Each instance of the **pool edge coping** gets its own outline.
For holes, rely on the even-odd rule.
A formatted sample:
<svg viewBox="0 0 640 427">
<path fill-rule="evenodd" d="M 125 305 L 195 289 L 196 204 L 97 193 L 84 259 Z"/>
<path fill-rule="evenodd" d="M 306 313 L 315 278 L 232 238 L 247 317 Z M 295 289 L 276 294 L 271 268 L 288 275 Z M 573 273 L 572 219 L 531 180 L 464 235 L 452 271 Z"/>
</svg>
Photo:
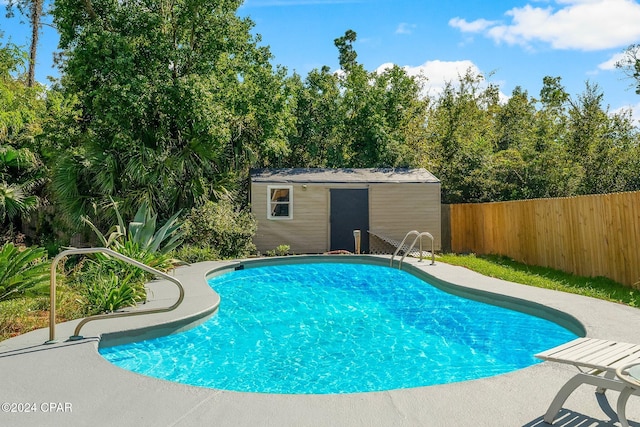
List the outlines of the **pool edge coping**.
<svg viewBox="0 0 640 427">
<path fill-rule="evenodd" d="M 251 427 L 267 422 L 271 425 L 290 426 L 334 426 L 337 418 L 346 427 L 381 425 L 415 426 L 484 425 L 495 427 L 519 425 L 541 425 L 544 412 L 559 388 L 576 370 L 549 361 L 510 373 L 477 380 L 434 386 L 369 393 L 329 395 L 279 395 L 233 392 L 182 385 L 142 376 L 116 368 L 98 354 L 96 339 L 85 340 L 86 345 L 64 342 L 65 348 L 43 345 L 47 330 L 43 334 L 31 336 L 32 347 L 28 347 L 29 339 L 14 342 L 23 350 L 8 355 L 3 344 L 10 340 L 0 342 L 0 366 L 6 374 L 0 388 L 9 391 L 14 401 L 67 401 L 73 403 L 73 414 L 55 416 L 47 414 L 7 414 L 10 425 L 28 427 L 37 423 L 64 427 L 106 424 L 138 427 L 141 419 L 146 424 L 185 426 L 199 426 L 215 422 L 218 426 Z M 506 282 L 480 275 L 464 268 L 441 263 L 432 268 L 422 263 L 417 267 L 426 269 L 430 275 L 458 285 L 499 293 L 503 292 L 568 312 L 583 322 L 589 337 L 631 342 L 640 340 L 636 326 L 640 320 L 640 310 L 602 300 Z M 563 414 L 566 425 L 561 420 L 555 424 L 569 426 L 576 419 L 592 423 L 596 420 L 609 420 L 609 414 L 595 401 L 591 388 L 577 389 Z M 631 420 L 640 420 L 640 411 L 630 403 L 626 412 Z M 460 402 L 465 404 L 466 411 L 460 411 Z M 617 393 L 612 393 L 609 401 L 617 397 Z"/>
</svg>

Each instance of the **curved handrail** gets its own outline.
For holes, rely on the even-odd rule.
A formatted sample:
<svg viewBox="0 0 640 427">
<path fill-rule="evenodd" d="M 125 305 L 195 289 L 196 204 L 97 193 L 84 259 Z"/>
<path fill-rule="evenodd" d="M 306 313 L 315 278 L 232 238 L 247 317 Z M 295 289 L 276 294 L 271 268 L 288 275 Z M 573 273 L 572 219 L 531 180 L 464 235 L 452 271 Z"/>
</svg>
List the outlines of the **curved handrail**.
<svg viewBox="0 0 640 427">
<path fill-rule="evenodd" d="M 114 257 L 174 283 L 178 286 L 179 292 L 178 300 L 171 306 L 163 308 L 95 315 L 84 318 L 76 327 L 74 331 L 74 335 L 69 338 L 72 340 L 78 340 L 84 338 L 78 334 L 82 327 L 88 322 L 102 319 L 159 313 L 171 311 L 178 307 L 182 302 L 184 298 L 184 289 L 181 282 L 176 278 L 146 265 L 110 249 L 102 247 L 95 248 L 73 248 L 63 251 L 56 256 L 52 261 L 50 273 L 50 308 L 49 331 L 49 339 L 46 343 L 55 343 L 55 327 L 56 305 L 55 301 L 56 287 L 56 270 L 58 262 L 63 258 L 69 255 L 79 254 L 104 253 Z"/>
<path fill-rule="evenodd" d="M 405 251 L 399 263 L 399 270 L 401 267 L 403 261 L 408 253 L 410 253 L 413 248 L 418 240 L 420 241 L 420 256 L 419 261 L 422 261 L 423 257 L 422 252 L 423 252 L 422 247 L 422 237 L 425 236 L 429 237 L 431 240 L 431 256 L 432 260 L 431 265 L 435 265 L 434 244 L 434 238 L 429 232 L 423 232 L 418 234 L 412 243 L 407 251 Z M 410 234 L 408 232 L 407 236 Z"/>
<path fill-rule="evenodd" d="M 634 375 L 630 375 L 627 371 L 631 368 L 638 366 L 640 367 L 640 361 L 636 361 L 625 365 L 620 367 L 616 369 L 616 376 L 629 387 L 640 390 L 640 379 Z M 638 374 L 640 374 L 640 369 L 635 369 L 638 370 Z"/>
<path fill-rule="evenodd" d="M 420 234 L 417 230 L 412 230 L 407 233 L 402 241 L 392 256 L 390 260 L 390 267 L 392 267 L 392 264 L 395 257 L 399 252 L 404 245 L 409 236 L 415 234 L 416 236 Z"/>
</svg>

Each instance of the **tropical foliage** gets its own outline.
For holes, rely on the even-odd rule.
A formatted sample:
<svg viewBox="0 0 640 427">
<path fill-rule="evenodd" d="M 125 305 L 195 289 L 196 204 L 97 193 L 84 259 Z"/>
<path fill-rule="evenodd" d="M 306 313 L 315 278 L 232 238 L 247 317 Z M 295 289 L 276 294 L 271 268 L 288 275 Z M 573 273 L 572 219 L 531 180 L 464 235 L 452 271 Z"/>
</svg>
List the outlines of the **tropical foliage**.
<svg viewBox="0 0 640 427">
<path fill-rule="evenodd" d="M 126 226 L 119 211 L 117 204 L 112 202 L 112 206 L 118 221 L 105 235 L 87 218 L 82 218 L 94 231 L 102 246 L 112 250 L 161 271 L 166 271 L 174 267 L 179 262 L 171 257 L 171 252 L 182 243 L 184 232 L 180 230 L 181 223 L 178 219 L 179 212 L 175 214 L 164 223 L 161 227 L 157 229 L 157 214 L 153 214 L 146 202 L 142 203 L 132 221 Z M 139 269 L 116 259 L 112 258 L 105 254 L 98 253 L 94 256 L 100 261 L 100 265 L 112 270 L 139 271 Z"/>
<path fill-rule="evenodd" d="M 130 275 L 122 278 L 113 271 L 105 271 L 100 267 L 96 266 L 88 270 L 87 277 L 83 277 L 83 281 L 91 280 L 90 285 L 81 289 L 81 294 L 85 300 L 87 309 L 90 314 L 108 312 L 112 312 L 123 307 L 135 306 L 139 302 L 144 300 L 146 296 L 143 283 L 139 281 L 135 281 Z"/>
<path fill-rule="evenodd" d="M 10 146 L 0 146 L 0 223 L 4 223 L 8 220 L 23 216 L 35 209 L 38 205 L 38 198 L 32 191 L 39 183 L 39 173 L 37 172 L 38 162 L 31 152 L 27 149 L 16 149 Z"/>
<path fill-rule="evenodd" d="M 25 216 L 39 206 L 41 198 L 38 192 L 45 179 L 45 168 L 36 150 L 35 138 L 41 133 L 40 122 L 45 110 L 45 105 L 41 98 L 42 87 L 27 87 L 22 80 L 25 55 L 18 47 L 12 44 L 0 45 L 0 226 L 9 227 L 15 220 Z"/>
<path fill-rule="evenodd" d="M 20 71 L 27 56 L 9 44 L 1 52 L 7 59 L 4 71 L 5 100 L 13 100 L 3 117 L 5 139 L 0 142 L 0 216 L 16 221 L 47 200 L 55 206 L 56 225 L 42 228 L 69 236 L 87 231 L 82 217 L 91 217 L 94 225 L 103 230 L 117 219 L 108 207 L 114 199 L 124 216 L 132 216 L 143 202 L 163 220 L 230 196 L 245 206 L 245 178 L 252 167 L 425 167 L 441 179 L 445 204 L 578 195 L 640 189 L 640 137 L 629 112 L 610 112 L 597 85 L 587 82 L 583 93 L 573 96 L 566 92 L 559 77 L 544 76 L 539 94 L 535 97 L 518 87 L 504 100 L 497 86 L 469 71 L 439 91 L 431 90 L 427 77 L 409 75 L 404 69 L 391 65 L 372 71 L 366 70 L 355 51 L 356 33 L 350 30 L 334 40 L 340 65 L 338 72 L 325 67 L 310 71 L 306 77 L 273 66 L 268 48 L 260 45 L 260 37 L 252 33 L 252 21 L 236 16 L 240 1 L 182 0 L 168 4 L 158 0 L 143 7 L 134 2 L 98 4 L 57 1 L 52 13 L 61 37 L 61 81 L 44 93 L 21 83 Z M 635 66 L 634 51 L 629 51 L 628 71 Z M 49 193 L 43 191 L 42 184 L 50 180 Z"/>
<path fill-rule="evenodd" d="M 159 227 L 157 225 L 157 214 L 152 213 L 148 205 L 144 201 L 140 206 L 133 220 L 126 225 L 115 202 L 112 207 L 118 222 L 103 234 L 88 218 L 83 219 L 95 233 L 100 245 L 161 271 L 167 271 L 180 262 L 172 257 L 172 253 L 181 243 L 184 234 L 180 229 L 181 225 L 176 214 Z M 69 274 L 71 281 L 71 287 L 81 295 L 89 313 L 111 312 L 123 307 L 135 305 L 146 299 L 145 283 L 153 277 L 149 273 L 135 266 L 103 253 L 97 253 L 88 258 L 82 259 Z"/>
<path fill-rule="evenodd" d="M 185 237 L 185 242 L 194 247 L 205 248 L 211 248 L 217 252 L 221 258 L 239 258 L 246 257 L 255 250 L 252 238 L 256 230 L 256 221 L 252 214 L 246 210 L 237 209 L 229 198 L 225 198 L 216 203 L 208 202 L 202 207 L 192 209 L 184 223 Z"/>
<path fill-rule="evenodd" d="M 56 2 L 53 11 L 54 20 L 60 33 L 60 45 L 65 59 L 62 65 L 64 93 L 77 97 L 78 120 L 68 123 L 68 139 L 59 142 L 61 150 L 53 177 L 55 190 L 61 207 L 71 220 L 79 224 L 81 216 L 95 213 L 94 206 L 106 206 L 110 197 L 119 202 L 121 210 L 129 216 L 141 202 L 146 202 L 164 219 L 181 209 L 188 209 L 225 194 L 235 186 L 235 171 L 246 166 L 244 159 L 268 159 L 281 155 L 285 147 L 286 114 L 285 103 L 281 89 L 283 75 L 271 68 L 268 49 L 257 46 L 257 41 L 250 33 L 252 22 L 234 15 L 241 1 L 181 0 L 173 2 L 154 0 L 142 7 L 137 2 L 85 3 L 62 0 Z"/>
<path fill-rule="evenodd" d="M 46 260 L 46 250 L 37 247 L 25 248 L 18 248 L 12 243 L 6 243 L 0 249 L 0 301 L 24 295 L 28 293 L 36 293 L 48 289 L 49 279 L 49 264 Z"/>
</svg>

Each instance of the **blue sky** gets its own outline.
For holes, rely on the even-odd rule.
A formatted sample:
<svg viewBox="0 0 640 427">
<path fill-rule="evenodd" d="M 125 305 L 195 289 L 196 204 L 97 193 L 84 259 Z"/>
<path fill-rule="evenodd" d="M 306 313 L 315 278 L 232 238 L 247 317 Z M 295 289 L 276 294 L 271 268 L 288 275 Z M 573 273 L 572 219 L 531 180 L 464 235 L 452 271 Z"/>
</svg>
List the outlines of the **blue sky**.
<svg viewBox="0 0 640 427">
<path fill-rule="evenodd" d="M 500 86 L 502 94 L 508 96 L 517 85 L 528 91 L 530 96 L 538 96 L 544 76 L 560 76 L 566 89 L 575 100 L 584 90 L 586 81 L 598 84 L 605 94 L 605 104 L 613 111 L 627 107 L 633 107 L 635 117 L 640 118 L 640 99 L 631 86 L 633 82 L 612 66 L 625 48 L 634 43 L 640 43 L 640 2 L 633 0 L 412 0 L 246 0 L 237 13 L 251 18 L 255 23 L 254 31 L 262 35 L 262 44 L 269 45 L 275 57 L 272 63 L 282 65 L 304 76 L 313 69 L 325 65 L 338 69 L 337 54 L 333 41 L 348 29 L 356 31 L 358 39 L 355 45 L 359 61 L 370 71 L 392 62 L 405 68 L 411 73 L 424 73 L 432 91 L 436 91 L 447 81 L 457 81 L 457 75 L 470 67 L 486 76 L 489 81 Z M 57 43 L 55 30 L 46 28 L 43 32 L 37 79 L 42 81 L 56 72 L 51 67 L 51 57 Z M 13 42 L 26 46 L 28 42 L 28 25 L 20 25 L 18 17 L 8 20 L 3 17 L 0 21 L 5 43 L 10 36 Z"/>
</svg>

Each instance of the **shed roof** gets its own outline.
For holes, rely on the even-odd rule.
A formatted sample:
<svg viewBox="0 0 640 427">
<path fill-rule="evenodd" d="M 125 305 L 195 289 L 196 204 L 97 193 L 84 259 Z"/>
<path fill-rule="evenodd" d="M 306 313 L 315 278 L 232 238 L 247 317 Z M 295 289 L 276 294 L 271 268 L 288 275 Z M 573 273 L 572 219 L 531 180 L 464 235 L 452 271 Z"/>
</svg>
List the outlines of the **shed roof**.
<svg viewBox="0 0 640 427">
<path fill-rule="evenodd" d="M 425 169 L 389 168 L 345 169 L 305 168 L 291 168 L 289 169 L 255 169 L 250 172 L 251 182 L 274 183 L 393 183 L 436 183 L 440 182 L 435 176 Z"/>
</svg>

